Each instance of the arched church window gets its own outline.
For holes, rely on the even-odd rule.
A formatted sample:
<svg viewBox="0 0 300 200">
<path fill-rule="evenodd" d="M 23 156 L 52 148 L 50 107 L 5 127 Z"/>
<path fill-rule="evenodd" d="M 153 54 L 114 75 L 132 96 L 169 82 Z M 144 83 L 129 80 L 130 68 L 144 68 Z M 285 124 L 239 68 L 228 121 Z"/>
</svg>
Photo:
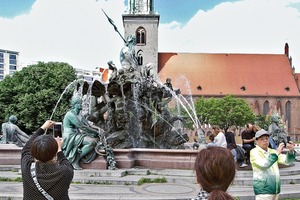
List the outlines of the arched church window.
<svg viewBox="0 0 300 200">
<path fill-rule="evenodd" d="M 279 114 L 280 116 L 282 112 L 282 107 L 281 102 L 282 101 L 278 100 L 276 106 L 277 111 Z"/>
<path fill-rule="evenodd" d="M 267 115 L 269 113 L 270 109 L 269 105 L 269 101 L 266 100 L 263 105 L 263 115 Z"/>
<path fill-rule="evenodd" d="M 260 112 L 260 108 L 259 103 L 256 99 L 254 106 L 255 113 L 257 116 Z"/>
<path fill-rule="evenodd" d="M 143 51 L 141 50 L 140 49 L 137 53 L 137 57 L 138 65 L 143 65 L 143 54 L 142 56 Z"/>
<path fill-rule="evenodd" d="M 287 124 L 289 130 L 291 127 L 290 128 L 291 124 L 291 102 L 289 101 L 287 101 L 285 105 L 285 119 L 288 123 Z"/>
<path fill-rule="evenodd" d="M 146 45 L 146 31 L 143 27 L 139 27 L 136 32 L 136 45 Z"/>
</svg>

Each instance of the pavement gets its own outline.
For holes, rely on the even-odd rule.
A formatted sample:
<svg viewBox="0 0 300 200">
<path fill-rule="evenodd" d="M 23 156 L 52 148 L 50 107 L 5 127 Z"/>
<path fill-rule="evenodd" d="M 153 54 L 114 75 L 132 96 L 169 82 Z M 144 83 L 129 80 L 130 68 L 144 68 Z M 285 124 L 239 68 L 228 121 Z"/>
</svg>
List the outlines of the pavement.
<svg viewBox="0 0 300 200">
<path fill-rule="evenodd" d="M 105 170 L 92 170 L 90 169 L 76 170 L 74 174 L 73 182 L 70 187 L 69 194 L 71 200 L 133 200 L 183 200 L 195 198 L 199 190 L 199 186 L 195 180 L 195 175 L 193 170 L 159 169 L 150 169 L 133 168 L 129 169 Z M 280 170 L 282 184 L 281 189 L 281 198 L 289 198 L 300 199 L 300 162 L 295 162 L 293 166 L 282 168 Z M 238 169 L 234 180 L 228 191 L 232 196 L 236 197 L 240 200 L 254 200 L 254 195 L 252 187 L 252 169 Z M 22 182 L 0 181 L 0 200 L 21 200 L 23 191 Z M 1 180 L 8 179 L 13 180 L 21 177 L 20 165 L 0 165 L 0 176 Z M 145 183 L 139 186 L 138 183 L 141 179 L 144 180 L 166 180 L 166 183 Z"/>
</svg>

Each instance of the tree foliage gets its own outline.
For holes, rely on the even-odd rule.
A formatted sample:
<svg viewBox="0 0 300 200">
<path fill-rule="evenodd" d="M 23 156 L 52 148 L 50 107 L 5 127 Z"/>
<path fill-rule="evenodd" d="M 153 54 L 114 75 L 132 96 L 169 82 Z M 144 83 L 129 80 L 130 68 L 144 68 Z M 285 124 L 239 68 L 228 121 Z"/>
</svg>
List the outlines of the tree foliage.
<svg viewBox="0 0 300 200">
<path fill-rule="evenodd" d="M 261 128 L 265 130 L 268 130 L 269 124 L 270 126 L 272 122 L 271 121 L 271 116 L 267 115 L 263 115 L 259 114 L 260 115 L 256 115 L 255 118 L 255 124 L 256 124 Z"/>
<path fill-rule="evenodd" d="M 65 89 L 70 83 L 76 79 L 75 69 L 67 63 L 53 62 L 46 63 L 41 62 L 24 68 L 20 71 L 14 73 L 13 76 L 6 76 L 3 81 L 0 82 L 0 118 L 3 122 L 7 120 L 10 115 L 16 115 L 18 119 L 18 124 L 22 130 L 23 129 L 30 133 L 40 127 L 45 120 L 50 118 L 57 102 Z M 56 110 L 52 119 L 56 121 L 61 121 L 63 116 L 69 105 L 70 91 L 69 94 L 64 95 Z"/>
<path fill-rule="evenodd" d="M 233 97 L 232 95 L 228 95 L 221 98 L 214 98 L 204 99 L 204 97 L 198 98 L 195 102 L 195 107 L 199 120 L 203 123 L 214 125 L 218 125 L 226 131 L 229 127 L 234 125 L 237 126 L 243 126 L 249 122 L 253 122 L 255 117 L 251 108 L 248 104 L 244 99 Z"/>
</svg>

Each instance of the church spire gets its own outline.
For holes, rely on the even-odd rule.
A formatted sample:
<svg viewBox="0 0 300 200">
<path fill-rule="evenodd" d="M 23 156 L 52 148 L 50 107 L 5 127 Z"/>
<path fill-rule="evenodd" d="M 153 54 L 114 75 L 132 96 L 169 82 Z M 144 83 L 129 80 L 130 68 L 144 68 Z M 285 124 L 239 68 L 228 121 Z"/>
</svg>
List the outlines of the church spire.
<svg viewBox="0 0 300 200">
<path fill-rule="evenodd" d="M 157 78 L 158 60 L 158 28 L 160 15 L 154 12 L 154 0 L 128 0 L 128 11 L 122 15 L 123 20 L 124 34 L 124 38 L 128 38 L 130 36 L 135 36 L 136 42 L 135 50 L 136 54 L 137 62 L 138 66 L 142 68 L 150 68 L 146 66 L 151 66 L 151 70 L 153 71 L 155 79 Z"/>
<path fill-rule="evenodd" d="M 154 5 L 153 7 L 154 0 L 128 0 L 129 15 L 130 14 L 152 14 Z"/>
</svg>

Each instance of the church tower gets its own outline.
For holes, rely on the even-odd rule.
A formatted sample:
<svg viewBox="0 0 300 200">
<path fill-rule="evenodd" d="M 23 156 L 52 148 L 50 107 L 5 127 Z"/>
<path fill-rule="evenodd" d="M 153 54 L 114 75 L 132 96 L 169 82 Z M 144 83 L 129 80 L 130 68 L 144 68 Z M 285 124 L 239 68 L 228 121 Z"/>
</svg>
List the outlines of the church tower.
<svg viewBox="0 0 300 200">
<path fill-rule="evenodd" d="M 124 37 L 126 40 L 128 36 L 131 35 L 135 36 L 136 40 L 136 49 L 135 49 L 137 61 L 138 61 L 138 65 L 142 68 L 148 63 L 152 63 L 155 74 L 155 78 L 157 76 L 158 50 L 158 28 L 160 15 L 155 13 L 154 12 L 154 0 L 128 0 L 128 9 L 127 13 L 122 15 L 123 19 L 124 33 Z"/>
</svg>

